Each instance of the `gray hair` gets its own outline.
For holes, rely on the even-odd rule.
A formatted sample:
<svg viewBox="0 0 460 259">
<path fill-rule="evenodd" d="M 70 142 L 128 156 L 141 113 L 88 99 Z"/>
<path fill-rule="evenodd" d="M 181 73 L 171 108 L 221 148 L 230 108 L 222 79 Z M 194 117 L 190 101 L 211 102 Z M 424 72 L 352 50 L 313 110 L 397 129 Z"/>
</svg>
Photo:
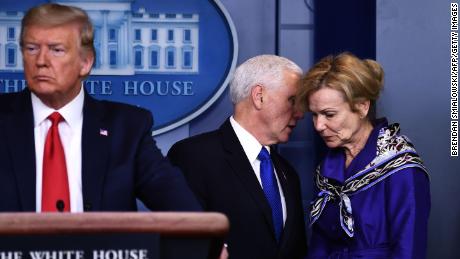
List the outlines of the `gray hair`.
<svg viewBox="0 0 460 259">
<path fill-rule="evenodd" d="M 274 55 L 260 55 L 249 59 L 237 67 L 230 85 L 230 95 L 232 103 L 236 104 L 248 97 L 253 86 L 262 85 L 268 88 L 273 89 L 281 87 L 285 71 L 291 71 L 301 76 L 303 72 L 301 68 L 292 61 L 286 58 Z"/>
</svg>

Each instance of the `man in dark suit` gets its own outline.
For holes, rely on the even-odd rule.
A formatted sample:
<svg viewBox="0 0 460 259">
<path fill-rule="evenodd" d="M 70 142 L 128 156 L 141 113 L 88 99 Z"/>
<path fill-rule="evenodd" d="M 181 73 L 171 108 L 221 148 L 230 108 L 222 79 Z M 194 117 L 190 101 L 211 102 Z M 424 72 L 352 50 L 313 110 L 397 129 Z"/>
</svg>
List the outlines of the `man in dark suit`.
<svg viewBox="0 0 460 259">
<path fill-rule="evenodd" d="M 230 91 L 235 113 L 218 130 L 206 133 L 183 140 L 173 145 L 168 154 L 172 163 L 180 167 L 205 210 L 223 212 L 230 220 L 230 231 L 226 241 L 230 258 L 266 259 L 275 258 L 295 259 L 302 258 L 306 253 L 306 241 L 299 179 L 294 169 L 270 146 L 288 140 L 289 135 L 302 115 L 296 108 L 295 101 L 302 70 L 290 60 L 272 55 L 261 55 L 248 60 L 237 68 L 230 86 Z M 272 162 L 268 164 L 275 178 L 273 191 L 267 191 L 272 188 L 265 183 L 264 158 L 260 156 L 268 148 Z"/>
<path fill-rule="evenodd" d="M 29 88 L 17 93 L 0 95 L 0 211 L 69 211 L 73 212 L 90 211 L 131 211 L 137 209 L 136 198 L 142 200 L 147 207 L 153 210 L 170 210 L 189 211 L 200 210 L 200 206 L 181 173 L 164 158 L 151 137 L 152 115 L 146 110 L 123 104 L 105 101 L 98 101 L 86 94 L 82 86 L 82 80 L 89 74 L 94 61 L 93 28 L 87 14 L 79 8 L 54 4 L 45 4 L 28 10 L 22 21 L 21 42 L 25 76 Z"/>
</svg>

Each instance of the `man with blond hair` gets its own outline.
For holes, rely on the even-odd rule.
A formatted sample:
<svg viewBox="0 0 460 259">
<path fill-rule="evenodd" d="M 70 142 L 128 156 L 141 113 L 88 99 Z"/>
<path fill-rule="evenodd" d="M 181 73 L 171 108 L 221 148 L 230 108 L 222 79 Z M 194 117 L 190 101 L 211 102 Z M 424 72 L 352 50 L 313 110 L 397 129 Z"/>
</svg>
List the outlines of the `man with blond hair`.
<svg viewBox="0 0 460 259">
<path fill-rule="evenodd" d="M 93 42 L 93 27 L 87 14 L 80 8 L 50 3 L 31 8 L 24 16 L 20 40 L 27 88 L 20 92 L 0 95 L 0 211 L 34 211 L 38 212 L 67 211 L 71 212 L 94 211 L 131 211 L 137 209 L 136 198 L 140 199 L 151 210 L 191 211 L 201 209 L 180 172 L 163 157 L 151 136 L 153 117 L 147 110 L 124 104 L 93 99 L 82 87 L 82 80 L 90 73 L 95 57 Z"/>
</svg>

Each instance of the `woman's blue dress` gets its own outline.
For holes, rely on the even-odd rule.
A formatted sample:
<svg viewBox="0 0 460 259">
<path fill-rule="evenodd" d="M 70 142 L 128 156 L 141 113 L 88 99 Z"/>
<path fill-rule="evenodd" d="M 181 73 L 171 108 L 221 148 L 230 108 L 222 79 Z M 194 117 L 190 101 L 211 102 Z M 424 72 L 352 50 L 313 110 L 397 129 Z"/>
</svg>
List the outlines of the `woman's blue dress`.
<svg viewBox="0 0 460 259">
<path fill-rule="evenodd" d="M 420 168 L 414 167 L 400 170 L 368 189 L 350 197 L 354 222 L 354 237 L 349 237 L 340 225 L 339 204 L 337 200 L 329 201 L 325 206 L 320 216 L 312 226 L 309 251 L 309 258 L 365 258 L 369 259 L 386 258 L 409 258 L 422 259 L 426 257 L 427 226 L 430 208 L 430 201 L 429 180 L 426 173 Z M 340 148 L 330 150 L 321 165 L 321 175 L 341 183 L 366 167 L 376 157 L 377 140 L 380 128 L 388 126 L 386 120 L 381 120 L 376 124 L 365 146 L 346 169 L 344 150 Z"/>
</svg>

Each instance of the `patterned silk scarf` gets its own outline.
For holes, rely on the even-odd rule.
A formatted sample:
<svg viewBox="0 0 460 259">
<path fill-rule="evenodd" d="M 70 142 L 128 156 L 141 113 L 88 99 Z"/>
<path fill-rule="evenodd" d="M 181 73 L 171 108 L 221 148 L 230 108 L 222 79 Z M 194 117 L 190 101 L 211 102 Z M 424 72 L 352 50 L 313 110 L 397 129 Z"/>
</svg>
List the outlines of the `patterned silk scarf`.
<svg viewBox="0 0 460 259">
<path fill-rule="evenodd" d="M 349 237 L 353 237 L 354 233 L 354 223 L 351 202 L 349 197 L 366 190 L 370 188 L 391 175 L 405 168 L 416 167 L 421 169 L 427 173 L 422 161 L 416 152 L 412 143 L 404 136 L 399 134 L 400 129 L 398 124 L 393 124 L 389 126 L 380 129 L 377 141 L 377 149 L 376 156 L 365 168 L 344 181 L 343 185 L 337 184 L 337 182 L 321 175 L 321 169 L 318 165 L 315 176 L 315 182 L 320 191 L 311 205 L 310 218 L 310 225 L 311 227 L 320 216 L 328 201 L 339 199 L 340 217 L 341 226 Z"/>
</svg>

